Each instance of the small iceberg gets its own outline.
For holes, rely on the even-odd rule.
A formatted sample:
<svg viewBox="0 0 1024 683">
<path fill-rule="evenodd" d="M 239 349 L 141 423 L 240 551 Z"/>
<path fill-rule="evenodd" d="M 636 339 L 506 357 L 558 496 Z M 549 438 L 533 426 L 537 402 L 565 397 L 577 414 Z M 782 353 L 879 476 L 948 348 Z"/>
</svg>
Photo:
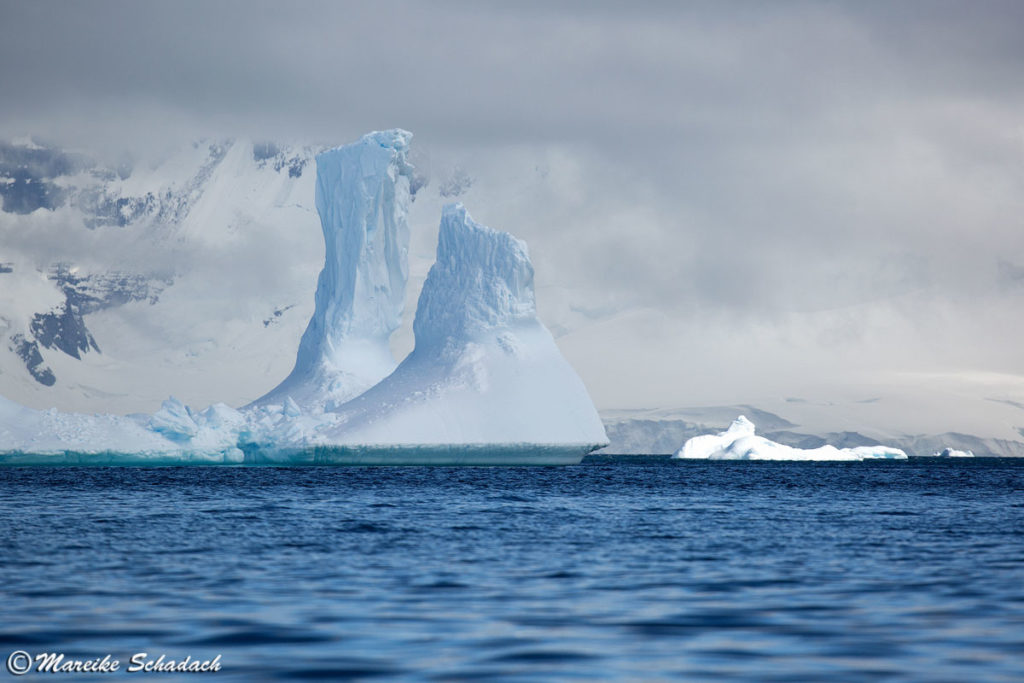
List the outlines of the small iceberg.
<svg viewBox="0 0 1024 683">
<path fill-rule="evenodd" d="M 933 453 L 933 457 L 951 458 L 952 457 L 976 457 L 972 450 L 959 450 L 948 447 L 940 451 Z"/>
<path fill-rule="evenodd" d="M 777 443 L 755 434 L 755 425 L 741 414 L 726 431 L 715 434 L 703 435 L 691 438 L 673 455 L 674 459 L 747 460 L 826 461 L 859 461 L 867 459 L 907 459 L 907 454 L 900 449 L 882 446 L 868 446 L 842 449 L 827 445 L 812 449 L 800 449 Z"/>
</svg>

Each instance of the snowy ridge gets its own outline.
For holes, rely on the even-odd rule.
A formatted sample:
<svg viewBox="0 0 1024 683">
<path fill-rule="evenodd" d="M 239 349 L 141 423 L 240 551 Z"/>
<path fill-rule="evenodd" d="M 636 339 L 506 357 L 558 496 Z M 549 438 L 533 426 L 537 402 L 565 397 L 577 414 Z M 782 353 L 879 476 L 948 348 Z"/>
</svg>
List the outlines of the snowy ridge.
<svg viewBox="0 0 1024 683">
<path fill-rule="evenodd" d="M 364 391 L 392 371 L 395 365 L 388 346 L 389 337 L 400 326 L 408 273 L 409 232 L 407 219 L 412 168 L 406 160 L 412 134 L 398 129 L 367 134 L 358 142 L 325 151 L 317 155 L 316 203 L 325 241 L 325 264 L 317 283 L 314 313 L 301 340 L 294 369 L 282 383 L 252 405 L 278 403 L 289 397 L 308 408 L 328 401 L 335 405 Z"/>
<path fill-rule="evenodd" d="M 687 440 L 673 457 L 679 459 L 765 460 L 854 461 L 869 459 L 907 459 L 906 453 L 899 449 L 882 446 L 864 446 L 840 449 L 830 445 L 809 449 L 801 449 L 777 443 L 755 434 L 755 425 L 741 414 L 726 431 L 715 434 L 700 435 Z"/>
</svg>

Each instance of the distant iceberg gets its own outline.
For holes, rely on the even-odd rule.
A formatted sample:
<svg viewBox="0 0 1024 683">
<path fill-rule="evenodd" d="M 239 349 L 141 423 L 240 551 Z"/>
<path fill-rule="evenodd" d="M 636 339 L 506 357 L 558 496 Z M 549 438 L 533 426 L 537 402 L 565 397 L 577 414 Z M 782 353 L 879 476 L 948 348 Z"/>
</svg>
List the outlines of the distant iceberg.
<svg viewBox="0 0 1024 683">
<path fill-rule="evenodd" d="M 368 134 L 357 142 L 318 154 L 316 202 L 325 238 L 326 260 L 317 284 L 315 312 L 301 340 L 293 371 L 274 390 L 239 410 L 220 403 L 198 412 L 170 397 L 154 415 L 87 415 L 31 410 L 0 398 L 0 464 L 570 464 L 608 443 L 602 423 L 583 384 L 536 316 L 532 267 L 525 242 L 475 223 L 460 203 L 443 209 L 436 260 L 423 286 L 414 323 L 415 349 L 397 368 L 389 349 L 389 337 L 400 324 L 408 275 L 408 211 L 411 169 L 406 159 L 411 133 L 395 130 Z"/>
<path fill-rule="evenodd" d="M 746 460 L 839 461 L 858 461 L 868 459 L 907 459 L 906 453 L 900 449 L 881 446 L 867 446 L 841 449 L 828 445 L 812 449 L 801 449 L 780 444 L 756 435 L 754 424 L 741 414 L 726 431 L 715 434 L 697 436 L 686 441 L 673 457 L 679 459 Z"/>
<path fill-rule="evenodd" d="M 945 458 L 952 457 L 976 457 L 972 450 L 960 450 L 948 447 L 934 453 L 933 452 L 933 457 L 941 457 Z"/>
</svg>

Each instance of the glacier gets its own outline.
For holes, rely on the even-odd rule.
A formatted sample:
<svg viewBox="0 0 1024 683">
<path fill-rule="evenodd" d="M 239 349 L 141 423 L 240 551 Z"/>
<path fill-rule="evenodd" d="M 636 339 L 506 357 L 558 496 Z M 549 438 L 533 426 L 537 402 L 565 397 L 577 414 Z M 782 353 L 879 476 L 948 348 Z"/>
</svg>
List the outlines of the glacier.
<svg viewBox="0 0 1024 683">
<path fill-rule="evenodd" d="M 829 445 L 811 449 L 801 449 L 777 443 L 757 435 L 755 425 L 741 414 L 725 431 L 715 434 L 700 435 L 687 440 L 672 457 L 679 459 L 746 460 L 841 461 L 858 461 L 868 459 L 907 459 L 907 454 L 900 449 L 883 446 L 863 446 L 852 448 L 839 448 Z"/>
<path fill-rule="evenodd" d="M 238 410 L 219 402 L 199 412 L 170 397 L 153 415 L 95 415 L 33 410 L 0 397 L 0 464 L 571 464 L 608 442 L 602 423 L 584 385 L 536 315 L 532 266 L 526 245 L 513 236 L 475 223 L 460 203 L 443 208 L 435 262 L 422 289 L 414 320 L 415 348 L 397 368 L 387 343 L 401 321 L 408 274 L 408 210 L 412 169 L 407 160 L 411 133 L 397 129 L 371 133 L 354 143 L 317 154 L 316 204 L 325 241 L 325 263 L 317 282 L 314 313 L 302 337 L 292 372 L 273 390 Z"/>
</svg>

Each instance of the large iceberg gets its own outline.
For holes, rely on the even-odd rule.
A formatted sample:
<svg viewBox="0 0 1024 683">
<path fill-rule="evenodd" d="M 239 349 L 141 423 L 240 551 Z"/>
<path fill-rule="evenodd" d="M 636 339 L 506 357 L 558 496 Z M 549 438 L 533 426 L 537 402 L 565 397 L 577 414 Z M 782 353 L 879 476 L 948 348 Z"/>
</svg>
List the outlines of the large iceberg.
<svg viewBox="0 0 1024 683">
<path fill-rule="evenodd" d="M 556 347 L 553 338 L 536 317 L 532 268 L 525 242 L 475 223 L 461 203 L 444 207 L 435 263 L 425 282 L 414 321 L 415 349 L 396 369 L 387 340 L 400 324 L 407 278 L 409 180 L 412 170 L 406 160 L 411 134 L 396 130 L 368 134 L 358 142 L 318 154 L 316 200 L 326 244 L 325 266 L 319 276 L 313 316 L 301 340 L 293 370 L 277 388 L 238 411 L 220 403 L 198 412 L 171 398 L 154 415 L 86 415 L 30 410 L 0 398 L 0 463 L 93 464 L 117 463 L 448 464 L 568 464 L 607 444 L 604 428 L 583 384 Z"/>
<path fill-rule="evenodd" d="M 536 317 L 532 266 L 525 243 L 508 234 L 475 223 L 461 204 L 448 204 L 443 210 L 435 261 L 421 291 L 414 323 L 415 349 L 388 378 L 336 411 L 340 422 L 324 431 L 333 442 L 389 445 L 397 440 L 418 444 L 502 444 L 506 446 L 544 444 L 586 453 L 608 443 L 604 428 L 580 378 L 562 356 L 549 332 Z"/>
<path fill-rule="evenodd" d="M 700 435 L 687 440 L 673 457 L 679 459 L 746 460 L 844 461 L 858 461 L 868 459 L 907 459 L 906 453 L 900 449 L 882 446 L 866 446 L 842 449 L 827 445 L 812 449 L 803 449 L 787 446 L 756 435 L 754 424 L 741 414 L 727 430 L 716 434 Z"/>
<path fill-rule="evenodd" d="M 306 409 L 318 404 L 337 405 L 361 393 L 390 373 L 395 367 L 388 340 L 401 323 L 408 272 L 409 229 L 407 224 L 412 168 L 407 159 L 412 134 L 402 129 L 367 134 L 358 142 L 321 152 L 316 158 L 317 176 L 315 200 L 325 240 L 325 265 L 320 273 L 315 298 L 315 310 L 300 343 L 294 368 L 283 382 L 252 405 L 282 403 L 287 396 Z"/>
</svg>

